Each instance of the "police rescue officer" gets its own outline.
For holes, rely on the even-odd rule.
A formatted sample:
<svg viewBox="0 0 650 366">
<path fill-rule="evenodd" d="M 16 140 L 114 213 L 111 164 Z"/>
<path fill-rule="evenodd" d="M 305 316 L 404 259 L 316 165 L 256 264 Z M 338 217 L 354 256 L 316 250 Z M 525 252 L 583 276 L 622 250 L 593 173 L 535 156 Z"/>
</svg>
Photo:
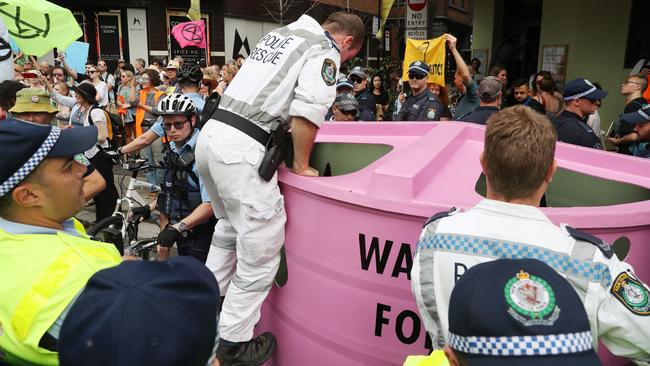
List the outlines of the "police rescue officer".
<svg viewBox="0 0 650 366">
<path fill-rule="evenodd" d="M 650 290 L 636 275 L 631 265 L 618 259 L 611 247 L 599 238 L 564 225 L 556 226 L 537 206 L 552 180 L 558 165 L 554 157 L 557 138 L 555 130 L 546 117 L 523 105 L 518 105 L 499 111 L 489 118 L 485 134 L 485 146 L 480 158 L 482 169 L 487 178 L 487 198 L 464 212 L 454 210 L 434 215 L 426 224 L 420 236 L 411 274 L 413 291 L 426 328 L 436 346 L 442 346 L 444 339 L 449 341 L 450 324 L 448 320 L 450 294 L 459 279 L 473 266 L 500 258 L 531 258 L 543 261 L 567 279 L 582 300 L 590 322 L 593 338 L 602 342 L 614 354 L 647 366 L 650 355 Z M 511 313 L 520 328 L 551 326 L 558 318 L 551 297 L 535 290 L 535 286 L 529 286 L 526 292 L 505 291 L 518 297 L 510 300 Z M 503 286 L 500 293 L 493 296 L 504 296 Z M 561 313 L 571 310 L 562 307 Z"/>
<path fill-rule="evenodd" d="M 180 94 L 172 94 L 161 99 L 153 113 L 163 117 L 162 126 L 171 141 L 164 157 L 165 174 L 161 186 L 162 192 L 154 204 L 134 209 L 133 214 L 147 218 L 155 207 L 161 212 L 161 231 L 158 237 L 158 255 L 160 260 L 169 259 L 169 248 L 176 242 L 179 255 L 190 255 L 205 263 L 209 249 L 214 227 L 213 212 L 209 197 L 199 176 L 194 157 L 194 151 L 199 132 L 194 126 L 197 120 L 195 106 L 188 96 Z"/>
<path fill-rule="evenodd" d="M 568 82 L 564 89 L 563 97 L 566 105 L 564 110 L 552 120 L 558 134 L 559 141 L 581 146 L 599 149 L 603 149 L 600 138 L 597 134 L 586 122 L 589 116 L 597 111 L 601 103 L 601 99 L 605 98 L 608 94 L 607 92 L 599 89 L 587 79 L 575 79 Z"/>
<path fill-rule="evenodd" d="M 415 61 L 410 64 L 408 72 L 409 84 L 412 94 L 404 101 L 394 121 L 439 121 L 443 110 L 442 104 L 439 98 L 433 94 L 427 86 L 427 79 L 429 72 L 429 68 L 427 64 L 421 61 Z"/>
<path fill-rule="evenodd" d="M 320 173 L 308 165 L 317 132 L 336 95 L 335 85 L 340 64 L 356 55 L 365 39 L 365 28 L 360 18 L 353 13 L 337 12 L 330 15 L 322 25 L 307 15 L 284 27 L 273 30 L 261 39 L 222 96 L 219 108 L 205 125 L 198 139 L 196 151 L 197 164 L 211 199 L 218 220 L 206 264 L 214 273 L 225 296 L 219 322 L 220 342 L 217 355 L 225 365 L 260 365 L 270 358 L 276 346 L 275 336 L 267 332 L 253 338 L 254 328 L 261 315 L 261 307 L 272 285 L 280 264 L 280 251 L 284 242 L 286 215 L 283 197 L 278 186 L 277 164 L 283 160 L 276 153 L 286 151 L 286 139 L 293 142 L 293 173 L 306 176 L 316 176 Z M 290 125 L 292 133 L 290 138 L 285 132 Z"/>
<path fill-rule="evenodd" d="M 58 365 L 58 344 L 59 334 L 66 312 L 93 274 L 102 269 L 118 265 L 122 261 L 114 245 L 91 240 L 80 223 L 72 217 L 84 208 L 83 176 L 87 168 L 73 157 L 91 148 L 97 143 L 98 131 L 96 126 L 81 127 L 62 130 L 50 125 L 42 125 L 11 119 L 0 121 L 0 198 L 0 313 L 0 364 L 21 365 L 25 364 Z"/>
</svg>

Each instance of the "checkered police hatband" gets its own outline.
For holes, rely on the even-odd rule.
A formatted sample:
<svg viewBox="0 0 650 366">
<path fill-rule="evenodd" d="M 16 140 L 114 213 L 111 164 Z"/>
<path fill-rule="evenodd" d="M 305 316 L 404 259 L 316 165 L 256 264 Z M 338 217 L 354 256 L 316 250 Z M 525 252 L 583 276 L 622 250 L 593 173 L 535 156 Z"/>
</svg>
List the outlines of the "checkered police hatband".
<svg viewBox="0 0 650 366">
<path fill-rule="evenodd" d="M 41 162 L 45 158 L 59 138 L 61 133 L 60 129 L 53 126 L 48 136 L 39 148 L 25 164 L 8 179 L 0 185 L 0 197 L 4 196 L 7 193 L 32 172 Z"/>
<path fill-rule="evenodd" d="M 409 71 L 416 70 L 418 70 L 426 74 L 430 73 L 425 69 L 421 67 L 415 66 L 413 66 L 409 68 Z"/>
<path fill-rule="evenodd" d="M 581 98 L 597 90 L 597 89 L 594 85 L 593 87 L 586 91 L 575 95 L 569 96 L 562 98 L 565 100 L 572 100 Z"/>
<path fill-rule="evenodd" d="M 450 333 L 449 345 L 454 349 L 461 352 L 474 355 L 497 356 L 537 356 L 556 355 L 580 353 L 593 349 L 593 339 L 590 331 L 576 333 L 547 335 L 525 336 L 499 337 L 477 337 L 473 336 L 469 337 L 461 336 Z"/>
</svg>

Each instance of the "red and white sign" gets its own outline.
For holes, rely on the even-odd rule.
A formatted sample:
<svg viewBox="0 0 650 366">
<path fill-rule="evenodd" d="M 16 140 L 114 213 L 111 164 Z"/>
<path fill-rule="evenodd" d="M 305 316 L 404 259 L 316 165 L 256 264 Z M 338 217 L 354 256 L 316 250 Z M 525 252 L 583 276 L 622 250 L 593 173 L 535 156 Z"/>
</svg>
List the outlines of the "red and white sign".
<svg viewBox="0 0 650 366">
<path fill-rule="evenodd" d="M 417 12 L 422 10 L 426 7 L 427 3 L 427 0 L 408 0 L 407 4 L 409 8 L 413 11 Z"/>
<path fill-rule="evenodd" d="M 408 4 L 406 11 L 406 38 L 419 39 L 421 40 L 426 39 L 428 14 L 427 9 L 427 0 L 408 0 L 407 4 Z"/>
</svg>

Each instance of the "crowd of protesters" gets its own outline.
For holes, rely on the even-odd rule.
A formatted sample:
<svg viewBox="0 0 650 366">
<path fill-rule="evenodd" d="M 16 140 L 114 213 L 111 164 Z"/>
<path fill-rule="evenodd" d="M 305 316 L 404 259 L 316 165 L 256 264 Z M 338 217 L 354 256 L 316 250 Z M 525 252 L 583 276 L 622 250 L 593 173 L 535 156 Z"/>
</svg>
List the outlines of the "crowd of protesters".
<svg viewBox="0 0 650 366">
<path fill-rule="evenodd" d="M 149 65 L 141 58 L 131 64 L 121 59 L 111 73 L 106 60 L 87 61 L 83 74 L 70 66 L 63 54 L 59 54 L 54 65 L 20 55 L 16 58 L 15 80 L 0 82 L 0 118 L 10 121 L 0 127 L 10 137 L 9 122 L 21 137 L 39 134 L 46 140 L 53 133 L 62 135 L 69 144 L 53 143 L 48 148 L 82 162 L 88 169 L 79 168 L 66 176 L 85 176 L 96 188 L 91 192 L 84 187 L 84 199 L 94 198 L 97 222 L 112 215 L 118 195 L 114 180 L 114 163 L 105 150 L 115 148 L 120 155 L 138 153 L 152 164 L 165 160 L 170 149 L 179 156 L 185 147 L 193 153 L 198 139 L 199 130 L 217 107 L 221 97 L 235 90 L 247 68 L 234 80 L 247 58 L 239 54 L 221 66 L 189 63 L 179 57 L 170 60 L 152 59 Z M 598 110 L 607 93 L 596 83 L 582 77 L 569 81 L 559 90 L 553 75 L 546 71 L 510 81 L 507 68 L 495 64 L 486 76 L 480 73 L 480 61 L 475 59 L 467 63 L 456 48 L 457 38 L 446 33 L 447 46 L 456 66 L 450 82 L 443 85 L 427 82 L 431 67 L 419 59 L 405 66 L 408 82 L 357 65 L 341 72 L 329 83 L 323 70 L 321 76 L 328 86 L 336 85 L 336 96 L 325 121 L 455 121 L 487 125 L 486 146 L 504 145 L 488 139 L 496 132 L 509 130 L 520 124 L 519 131 L 530 129 L 531 135 L 544 137 L 546 175 L 541 176 L 529 200 L 537 205 L 555 171 L 553 156 L 556 141 L 604 150 L 606 141 L 619 153 L 650 158 L 650 107 L 646 98 L 650 66 L 626 78 L 621 85 L 621 94 L 627 98 L 620 117 L 607 132 L 602 131 Z M 188 296 L 183 304 L 180 296 L 170 296 L 171 307 L 204 306 L 203 311 L 194 313 L 194 321 L 209 325 L 208 335 L 189 334 L 201 340 L 199 360 L 186 364 L 218 364 L 215 346 L 223 347 L 219 356 L 231 361 L 239 358 L 268 359 L 275 348 L 275 339 L 265 334 L 244 342 L 224 340 L 216 343 L 217 329 L 213 316 L 221 307 L 219 286 L 203 266 L 184 259 L 173 259 L 163 264 L 120 263 L 112 247 L 88 248 L 86 254 L 97 268 L 87 269 L 90 281 L 69 310 L 74 317 L 63 330 L 58 323 L 47 329 L 47 335 L 60 335 L 61 364 L 82 364 L 79 354 L 90 360 L 100 354 L 90 337 L 82 344 L 75 338 L 89 329 L 83 318 L 103 299 L 125 291 L 126 283 L 137 279 L 145 296 L 135 296 L 141 304 L 148 305 L 161 287 L 181 288 L 184 274 L 199 297 Z M 551 269 L 534 262 L 510 263 L 498 262 L 498 266 L 510 266 L 508 276 L 501 282 L 528 281 L 528 273 L 514 271 L 525 264 L 528 271 L 541 273 L 565 292 L 573 294 L 569 285 Z M 584 313 L 578 297 L 573 295 L 572 303 L 561 304 L 579 317 L 569 330 L 580 331 L 589 347 L 572 353 L 583 353 L 587 362 L 597 362 L 592 346 L 593 340 L 588 321 L 596 312 Z M 428 309 L 425 302 L 435 295 L 425 286 L 420 289 L 419 266 L 427 263 L 416 256 L 418 263 L 414 269 L 414 293 L 423 314 Z M 603 294 L 605 305 L 632 312 L 624 320 L 642 327 L 638 308 L 629 304 L 619 305 L 611 295 Z M 473 334 L 453 336 L 446 352 L 450 360 L 469 352 L 463 348 L 465 338 Z M 452 221 L 455 213 L 451 211 L 430 219 L 421 238 L 436 236 L 436 220 Z M 161 229 L 175 240 L 189 228 L 180 220 Z M 204 182 L 199 180 L 199 168 L 193 165 L 187 169 L 196 177 L 192 192 L 204 196 Z M 158 187 L 169 181 L 162 171 L 152 170 L 146 179 Z M 124 302 L 116 301 L 106 311 L 108 323 L 124 311 Z M 602 260 L 589 238 L 568 234 L 596 254 L 588 261 Z M 637 360 L 647 360 L 647 353 L 641 345 L 621 355 Z M 200 197 L 198 212 L 207 217 L 213 214 L 210 198 Z M 205 264 L 214 222 L 209 221 L 209 229 L 200 258 Z M 606 264 L 622 273 L 634 273 L 630 268 L 613 259 Z M 170 346 L 151 352 L 163 358 L 178 351 Z M 168 284 L 151 281 L 152 276 L 171 274 Z M 57 351 L 51 339 L 44 336 L 42 348 Z M 14 212 L 15 207 L 5 200 L 0 213 Z M 639 285 L 644 294 L 649 294 L 647 287 L 632 276 L 629 281 Z M 456 308 L 451 308 L 449 316 L 461 324 L 462 315 L 455 316 Z M 617 342 L 625 336 L 617 334 L 603 341 Z M 512 203 L 501 200 L 508 211 L 517 209 Z M 144 329 L 125 324 L 135 335 Z M 11 188 L 29 189 L 19 180 Z M 452 283 L 444 291 L 454 299 Z M 5 228 L 16 229 L 8 220 L 2 219 Z M 492 163 L 488 158 L 481 156 L 484 168 Z M 506 317 L 509 322 L 519 326 L 520 319 Z M 56 188 L 63 194 L 67 187 L 61 182 Z M 143 360 L 152 355 L 137 349 Z M 174 140 L 179 131 L 185 131 L 185 137 Z M 93 269 L 112 268 L 93 275 Z M 490 266 L 480 265 L 470 275 Z M 78 235 L 77 228 L 62 229 Z M 196 356 L 187 351 L 182 360 Z M 468 280 L 457 286 L 473 286 Z M 31 125 L 49 126 L 47 131 Z M 73 143 L 75 129 L 80 138 Z M 393 70 L 392 75 L 401 75 L 401 70 Z M 158 193 L 151 191 L 150 198 L 155 199 Z M 252 356 L 242 355 L 244 347 Z M 39 153 L 29 150 L 25 156 Z M 489 177 L 488 184 L 496 179 Z"/>
</svg>

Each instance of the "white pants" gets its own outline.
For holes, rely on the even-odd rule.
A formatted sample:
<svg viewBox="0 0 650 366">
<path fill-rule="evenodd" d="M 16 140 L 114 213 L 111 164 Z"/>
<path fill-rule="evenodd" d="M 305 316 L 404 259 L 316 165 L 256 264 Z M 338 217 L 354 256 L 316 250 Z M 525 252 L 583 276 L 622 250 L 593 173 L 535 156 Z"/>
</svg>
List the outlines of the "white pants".
<svg viewBox="0 0 650 366">
<path fill-rule="evenodd" d="M 277 173 L 269 183 L 261 179 L 257 171 L 264 154 L 263 146 L 237 129 L 211 119 L 200 133 L 196 148 L 196 160 L 200 175 L 211 199 L 218 220 L 206 264 L 216 277 L 222 294 L 226 295 L 222 308 L 219 327 L 220 338 L 234 342 L 249 341 L 252 337 L 255 324 L 259 321 L 262 304 L 270 289 L 279 265 L 280 257 L 279 252 L 284 242 L 284 227 L 286 220 L 284 201 L 277 183 Z"/>
</svg>

